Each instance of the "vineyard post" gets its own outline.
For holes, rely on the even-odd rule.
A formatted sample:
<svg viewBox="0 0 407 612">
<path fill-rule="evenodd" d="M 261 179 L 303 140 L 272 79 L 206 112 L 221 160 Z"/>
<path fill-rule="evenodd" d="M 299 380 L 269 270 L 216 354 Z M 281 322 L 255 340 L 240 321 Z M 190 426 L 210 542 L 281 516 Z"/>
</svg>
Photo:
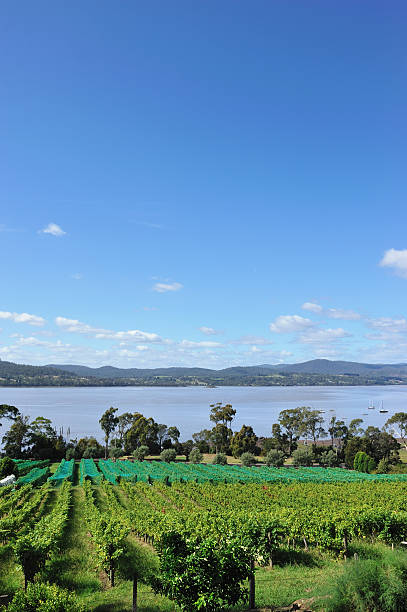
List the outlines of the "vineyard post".
<svg viewBox="0 0 407 612">
<path fill-rule="evenodd" d="M 133 580 L 133 593 L 132 608 L 132 612 L 137 612 L 137 602 L 138 590 L 138 586 L 137 573 L 134 573 Z"/>
<path fill-rule="evenodd" d="M 250 565 L 252 573 L 249 579 L 249 607 L 251 610 L 255 608 L 255 586 L 254 565 L 254 561 L 252 558 Z"/>
</svg>

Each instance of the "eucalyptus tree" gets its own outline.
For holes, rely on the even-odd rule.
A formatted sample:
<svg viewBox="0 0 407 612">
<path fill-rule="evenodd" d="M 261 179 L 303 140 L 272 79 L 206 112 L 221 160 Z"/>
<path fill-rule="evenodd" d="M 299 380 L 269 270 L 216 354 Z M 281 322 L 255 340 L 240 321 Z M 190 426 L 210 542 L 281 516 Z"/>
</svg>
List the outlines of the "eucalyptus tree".
<svg viewBox="0 0 407 612">
<path fill-rule="evenodd" d="M 105 459 L 107 459 L 108 454 L 109 440 L 111 435 L 115 430 L 119 422 L 119 419 L 116 415 L 118 408 L 111 407 L 107 410 L 106 410 L 99 421 L 101 427 L 105 434 Z"/>
</svg>

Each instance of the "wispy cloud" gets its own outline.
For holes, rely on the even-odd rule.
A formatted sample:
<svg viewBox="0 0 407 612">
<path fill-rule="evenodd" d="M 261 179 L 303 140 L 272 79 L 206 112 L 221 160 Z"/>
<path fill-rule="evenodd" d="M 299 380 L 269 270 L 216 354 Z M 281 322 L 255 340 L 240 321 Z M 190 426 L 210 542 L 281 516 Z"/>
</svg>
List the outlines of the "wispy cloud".
<svg viewBox="0 0 407 612">
<path fill-rule="evenodd" d="M 153 287 L 153 291 L 160 293 L 171 292 L 172 292 L 178 291 L 183 288 L 183 286 L 180 282 L 167 283 L 157 282 Z"/>
<path fill-rule="evenodd" d="M 401 250 L 393 249 L 393 248 L 386 251 L 382 259 L 379 264 L 382 267 L 387 267 L 392 268 L 395 273 L 403 278 L 407 278 L 407 249 Z"/>
<path fill-rule="evenodd" d="M 115 331 L 102 328 L 97 328 L 77 320 L 61 317 L 56 317 L 55 321 L 58 326 L 67 332 L 80 334 L 93 337 L 99 339 L 104 339 L 123 340 L 139 342 L 158 343 L 165 342 L 159 335 L 139 330 Z"/>
<path fill-rule="evenodd" d="M 314 325 L 314 322 L 307 318 L 302 317 L 298 315 L 282 315 L 277 317 L 273 323 L 271 323 L 269 327 L 271 332 L 278 333 L 290 333 L 300 331 Z"/>
<path fill-rule="evenodd" d="M 324 317 L 333 319 L 352 320 L 357 320 L 361 319 L 361 315 L 355 311 L 351 310 L 332 308 L 324 308 L 320 305 L 316 303 L 312 302 L 306 302 L 302 305 L 302 309 L 317 314 Z"/>
<path fill-rule="evenodd" d="M 83 274 L 81 273 L 75 273 L 71 275 L 71 278 L 75 280 L 81 280 L 83 278 Z"/>
<path fill-rule="evenodd" d="M 66 233 L 60 226 L 56 224 L 51 222 L 44 228 L 38 231 L 38 233 L 43 234 L 49 234 L 58 237 L 62 237 L 60 236 L 66 235 Z"/>
<path fill-rule="evenodd" d="M 202 333 L 208 336 L 216 335 L 220 335 L 224 332 L 223 331 L 214 329 L 214 328 L 209 327 L 205 326 L 198 327 L 201 332 Z"/>
<path fill-rule="evenodd" d="M 4 319 L 13 321 L 16 323 L 26 323 L 35 326 L 41 326 L 45 324 L 45 319 L 39 316 L 31 314 L 25 313 L 20 313 L 4 311 L 0 311 L 0 319 Z"/>
</svg>

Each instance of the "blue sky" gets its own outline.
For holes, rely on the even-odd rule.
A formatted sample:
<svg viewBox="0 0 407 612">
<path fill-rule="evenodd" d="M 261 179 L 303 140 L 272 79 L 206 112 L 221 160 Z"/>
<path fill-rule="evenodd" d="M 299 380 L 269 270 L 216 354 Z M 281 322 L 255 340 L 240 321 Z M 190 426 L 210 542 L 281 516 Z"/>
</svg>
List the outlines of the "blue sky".
<svg viewBox="0 0 407 612">
<path fill-rule="evenodd" d="M 0 358 L 36 364 L 55 363 L 112 364 L 125 367 L 192 365 L 214 367 L 300 361 L 320 357 L 377 362 L 407 362 L 407 214 L 406 197 L 407 9 L 404 1 L 239 1 L 57 2 L 5 1 L 0 6 L 0 255 L 2 263 L 0 313 Z"/>
</svg>

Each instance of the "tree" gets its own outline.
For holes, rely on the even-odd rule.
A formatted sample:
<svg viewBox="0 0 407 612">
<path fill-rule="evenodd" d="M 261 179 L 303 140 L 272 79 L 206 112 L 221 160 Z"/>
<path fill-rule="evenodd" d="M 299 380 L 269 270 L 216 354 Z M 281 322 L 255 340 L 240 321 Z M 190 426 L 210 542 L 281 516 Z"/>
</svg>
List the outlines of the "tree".
<svg viewBox="0 0 407 612">
<path fill-rule="evenodd" d="M 320 460 L 321 465 L 328 467 L 333 467 L 338 465 L 338 458 L 335 452 L 331 449 L 321 453 Z"/>
<path fill-rule="evenodd" d="M 284 453 L 280 450 L 276 449 L 270 449 L 266 457 L 266 462 L 267 466 L 272 467 L 281 467 L 284 465 L 285 457 Z"/>
<path fill-rule="evenodd" d="M 171 440 L 174 443 L 172 444 L 176 444 L 178 442 L 180 435 L 180 433 L 177 427 L 175 426 L 171 426 L 168 428 L 167 435 Z"/>
<path fill-rule="evenodd" d="M 157 436 L 159 448 L 160 453 L 162 449 L 163 440 L 164 441 L 168 436 L 168 429 L 167 425 L 163 424 L 158 424 L 157 427 Z"/>
<path fill-rule="evenodd" d="M 348 432 L 348 436 L 350 437 L 363 436 L 364 432 L 363 428 L 359 426 L 363 423 L 363 419 L 357 418 L 351 421 L 349 425 Z"/>
<path fill-rule="evenodd" d="M 396 434 L 401 439 L 406 450 L 407 450 L 407 413 L 401 412 L 397 412 L 385 422 L 385 427 L 388 428 L 393 435 Z"/>
<path fill-rule="evenodd" d="M 143 461 L 148 454 L 149 454 L 149 450 L 148 446 L 144 445 L 142 445 L 136 449 L 133 453 L 133 456 L 139 461 Z"/>
<path fill-rule="evenodd" d="M 145 445 L 149 447 L 149 453 L 154 454 L 159 452 L 158 435 L 158 425 L 153 418 L 146 418 L 140 413 L 135 413 L 134 415 L 132 427 L 127 431 L 125 439 L 125 448 L 126 452 L 131 452 L 140 445 Z"/>
<path fill-rule="evenodd" d="M 348 428 L 343 420 L 337 420 L 336 416 L 332 416 L 329 422 L 328 432 L 331 438 L 331 443 L 332 449 L 334 446 L 334 440 L 337 439 L 339 440 L 339 446 L 342 447 L 344 441 L 348 435 Z"/>
<path fill-rule="evenodd" d="M 310 447 L 301 447 L 296 449 L 293 453 L 293 464 L 296 466 L 311 466 L 313 462 L 314 458 L 313 453 Z"/>
<path fill-rule="evenodd" d="M 248 452 L 253 454 L 256 450 L 256 444 L 258 439 L 254 432 L 252 427 L 250 426 L 243 425 L 239 432 L 235 432 L 231 440 L 231 450 L 234 457 L 237 458 L 241 456 L 242 454 Z"/>
<path fill-rule="evenodd" d="M 3 447 L 6 455 L 12 458 L 23 458 L 24 450 L 28 443 L 28 435 L 30 430 L 29 423 L 29 419 L 27 416 L 19 415 L 15 419 L 8 432 L 2 437 Z"/>
<path fill-rule="evenodd" d="M 366 429 L 364 438 L 367 440 L 367 451 L 369 455 L 373 457 L 376 462 L 378 462 L 383 458 L 397 462 L 399 461 L 399 456 L 398 452 L 400 445 L 394 437 L 385 431 L 382 431 L 376 427 L 370 426 Z"/>
<path fill-rule="evenodd" d="M 222 423 L 218 423 L 211 431 L 211 438 L 213 446 L 215 447 L 216 453 L 221 452 L 228 453 L 230 448 L 230 441 L 232 436 L 232 432 L 227 426 Z"/>
<path fill-rule="evenodd" d="M 179 533 L 171 532 L 163 535 L 157 546 L 160 564 L 160 576 L 153 581 L 153 589 L 157 592 L 165 595 L 177 603 L 181 610 L 191 612 L 198 610 L 202 612 L 216 612 L 222 609 L 227 609 L 239 603 L 247 600 L 247 592 L 242 583 L 253 575 L 251 564 L 252 558 L 247 549 L 234 541 L 230 541 L 221 545 L 215 540 L 207 539 L 199 541 L 185 540 Z"/>
<path fill-rule="evenodd" d="M 99 421 L 101 427 L 105 434 L 105 459 L 107 459 L 108 454 L 109 438 L 116 428 L 119 422 L 119 419 L 116 415 L 119 409 L 111 407 L 106 410 Z"/>
<path fill-rule="evenodd" d="M 175 449 L 164 449 L 160 454 L 161 461 L 168 463 L 174 462 L 176 459 L 176 453 Z"/>
<path fill-rule="evenodd" d="M 302 407 L 303 424 L 303 428 L 302 433 L 311 438 L 315 447 L 317 443 L 317 439 L 326 435 L 326 433 L 323 427 L 324 419 L 322 416 L 322 412 L 317 410 L 313 410 L 307 407 Z"/>
<path fill-rule="evenodd" d="M 217 453 L 214 457 L 212 461 L 212 464 L 217 465 L 226 465 L 227 463 L 227 458 L 226 454 L 222 453 Z"/>
<path fill-rule="evenodd" d="M 300 436 L 304 431 L 304 411 L 303 407 L 297 407 L 299 408 L 287 409 L 280 412 L 279 417 L 279 424 L 283 427 L 288 438 L 288 453 L 291 455 L 294 443 L 298 440 Z"/>
<path fill-rule="evenodd" d="M 124 441 L 125 435 L 130 427 L 132 423 L 134 418 L 132 414 L 128 412 L 118 415 L 118 422 L 117 429 L 121 447 L 124 445 Z"/>
<path fill-rule="evenodd" d="M 222 403 L 218 402 L 210 405 L 211 411 L 210 416 L 210 420 L 216 424 L 221 423 L 227 427 L 231 428 L 231 424 L 237 410 L 233 409 L 231 404 L 222 405 Z"/>
<path fill-rule="evenodd" d="M 207 429 L 204 429 L 200 431 L 193 434 L 192 437 L 196 445 L 202 453 L 206 453 L 210 452 L 210 447 L 212 443 L 211 434 L 211 430 Z"/>
<path fill-rule="evenodd" d="M 353 469 L 354 465 L 354 461 L 356 454 L 360 451 L 366 451 L 367 447 L 367 440 L 359 437 L 351 437 L 347 442 L 344 450 L 345 458 L 345 462 L 348 468 Z"/>
<path fill-rule="evenodd" d="M 270 449 L 276 449 L 282 452 L 287 456 L 291 455 L 290 454 L 290 441 L 288 435 L 282 431 L 280 423 L 272 424 L 272 437 L 263 439 L 262 448 L 263 454 L 267 454 Z M 292 442 L 291 451 L 296 449 L 296 444 Z"/>
<path fill-rule="evenodd" d="M 75 457 L 77 458 L 102 457 L 104 453 L 104 450 L 101 444 L 93 437 L 86 437 L 80 439 L 77 443 L 75 447 Z M 90 453 L 88 449 L 92 449 Z"/>
<path fill-rule="evenodd" d="M 0 426 L 2 426 L 1 420 L 5 418 L 13 420 L 15 420 L 20 414 L 19 410 L 14 406 L 9 405 L 5 404 L 1 404 L 0 407 Z"/>
<path fill-rule="evenodd" d="M 194 464 L 198 464 L 202 462 L 203 456 L 199 449 L 200 448 L 195 447 L 194 446 L 189 454 L 189 461 Z"/>
<path fill-rule="evenodd" d="M 0 460 L 0 480 L 8 476 L 13 474 L 17 476 L 18 476 L 18 468 L 16 463 L 10 458 L 7 456 Z"/>
<path fill-rule="evenodd" d="M 244 452 L 240 457 L 243 466 L 247 467 L 251 467 L 252 466 L 256 463 L 256 459 L 254 455 L 252 453 L 248 452 Z"/>
</svg>

